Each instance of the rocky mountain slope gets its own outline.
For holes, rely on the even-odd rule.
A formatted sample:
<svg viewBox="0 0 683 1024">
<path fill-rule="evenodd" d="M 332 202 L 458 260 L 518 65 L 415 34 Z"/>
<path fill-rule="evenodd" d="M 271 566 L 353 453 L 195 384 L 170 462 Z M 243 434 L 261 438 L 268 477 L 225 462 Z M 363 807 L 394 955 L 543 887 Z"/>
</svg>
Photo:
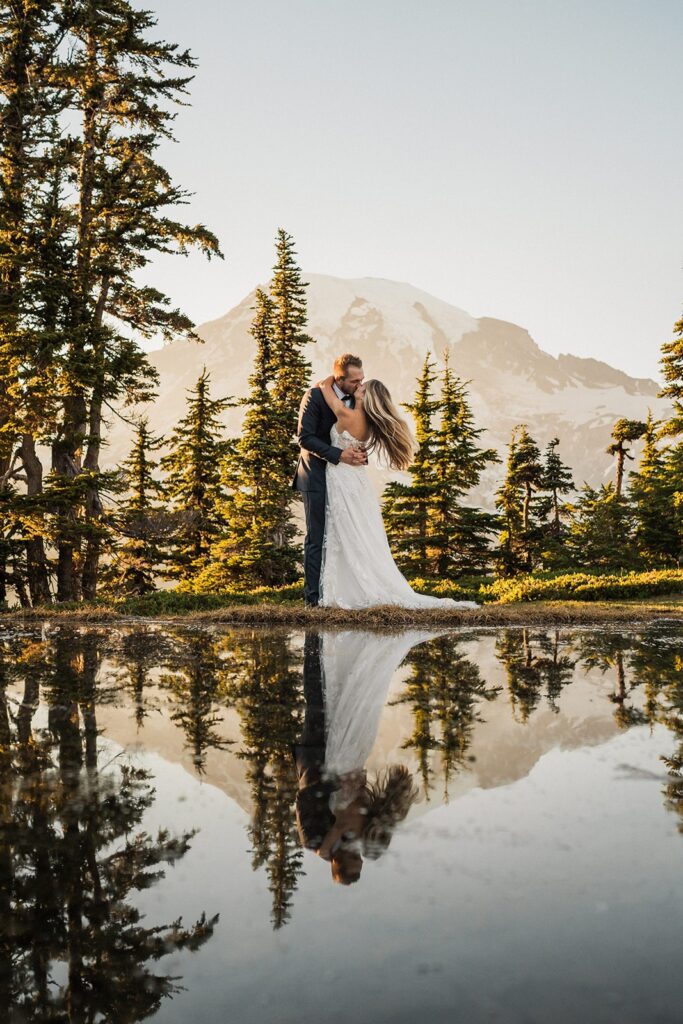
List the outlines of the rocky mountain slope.
<svg viewBox="0 0 683 1024">
<path fill-rule="evenodd" d="M 645 418 L 648 408 L 660 414 L 666 409 L 654 380 L 638 379 L 597 360 L 565 355 L 555 357 L 543 351 L 522 326 L 488 317 L 477 318 L 409 284 L 374 278 L 344 279 L 308 273 L 309 332 L 317 341 L 308 348 L 315 378 L 329 372 L 335 354 L 350 350 L 362 356 L 367 376 L 382 378 L 398 401 L 410 400 L 423 357 L 429 350 L 440 366 L 447 350 L 456 373 L 470 381 L 470 394 L 477 423 L 487 429 L 483 440 L 503 454 L 513 425 L 524 421 L 542 446 L 555 435 L 560 436 L 562 457 L 573 467 L 577 484 L 586 480 L 596 484 L 609 477 L 612 468 L 605 450 L 613 421 L 618 417 Z M 198 328 L 203 345 L 178 341 L 150 354 L 161 376 L 160 398 L 147 412 L 154 430 L 168 433 L 183 408 L 185 390 L 192 386 L 204 365 L 211 371 L 213 395 L 244 396 L 253 358 L 253 342 L 249 333 L 254 297 L 253 291 L 227 314 Z M 115 462 L 127 452 L 130 430 L 120 423 L 114 425 L 107 462 Z M 489 503 L 503 468 L 492 467 L 477 497 Z M 242 412 L 238 409 L 226 413 L 226 423 L 231 431 L 238 431 Z"/>
</svg>

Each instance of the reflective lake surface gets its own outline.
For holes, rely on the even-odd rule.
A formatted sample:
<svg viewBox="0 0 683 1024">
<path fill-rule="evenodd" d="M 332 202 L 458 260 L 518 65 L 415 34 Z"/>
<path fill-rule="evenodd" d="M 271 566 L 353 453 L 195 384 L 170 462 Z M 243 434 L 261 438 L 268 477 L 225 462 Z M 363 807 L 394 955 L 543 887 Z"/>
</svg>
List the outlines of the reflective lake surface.
<svg viewBox="0 0 683 1024">
<path fill-rule="evenodd" d="M 683 973 L 680 968 L 683 901 L 683 626 L 673 623 L 629 630 L 500 629 L 440 633 L 278 632 L 144 625 L 68 628 L 53 622 L 0 633 L 0 1020 L 134 1023 L 153 1015 L 161 1022 L 415 1022 L 680 1022 L 683 1018 Z"/>
</svg>

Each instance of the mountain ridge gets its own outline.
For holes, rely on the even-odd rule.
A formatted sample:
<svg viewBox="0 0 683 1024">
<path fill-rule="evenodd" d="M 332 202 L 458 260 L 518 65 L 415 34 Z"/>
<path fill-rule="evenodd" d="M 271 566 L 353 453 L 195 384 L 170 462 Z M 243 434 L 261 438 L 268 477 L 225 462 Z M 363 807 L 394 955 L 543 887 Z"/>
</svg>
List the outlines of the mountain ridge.
<svg viewBox="0 0 683 1024">
<path fill-rule="evenodd" d="M 382 278 L 337 278 L 330 275 L 302 273 L 303 280 L 308 282 L 308 333 L 316 340 L 306 348 L 314 380 L 330 372 L 334 356 L 349 350 L 363 357 L 367 376 L 377 376 L 388 385 L 397 403 L 411 401 L 416 379 L 428 351 L 439 369 L 447 351 L 453 370 L 467 382 L 476 425 L 486 429 L 481 441 L 504 456 L 511 429 L 524 421 L 541 446 L 558 435 L 562 457 L 574 469 L 577 486 L 587 480 L 596 486 L 610 475 L 613 466 L 605 452 L 613 422 L 621 416 L 644 420 L 649 406 L 655 416 L 665 415 L 669 407 L 657 396 L 658 386 L 654 380 L 634 377 L 600 360 L 565 353 L 555 356 L 544 351 L 526 328 L 506 320 L 473 315 L 408 283 Z M 196 329 L 203 345 L 174 341 L 148 354 L 161 379 L 159 399 L 145 412 L 155 433 L 168 434 L 182 412 L 186 391 L 193 386 L 204 365 L 210 373 L 213 396 L 246 396 L 255 347 L 249 332 L 256 288 L 231 309 Z M 131 429 L 118 422 L 112 431 L 107 462 L 119 461 L 127 454 Z M 490 504 L 503 471 L 501 466 L 490 467 L 473 499 Z M 225 416 L 226 429 L 238 434 L 244 410 L 230 409 Z M 386 482 L 388 474 L 380 472 L 378 486 Z"/>
</svg>

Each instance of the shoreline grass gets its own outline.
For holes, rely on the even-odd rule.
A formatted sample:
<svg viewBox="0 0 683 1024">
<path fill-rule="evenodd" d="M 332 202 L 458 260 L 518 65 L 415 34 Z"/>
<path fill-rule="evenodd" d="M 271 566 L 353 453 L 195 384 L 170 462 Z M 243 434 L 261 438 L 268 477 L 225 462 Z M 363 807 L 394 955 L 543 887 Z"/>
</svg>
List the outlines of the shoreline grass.
<svg viewBox="0 0 683 1024">
<path fill-rule="evenodd" d="M 512 625 L 525 626 L 605 625 L 674 620 L 683 625 L 683 599 L 679 594 L 650 600 L 594 601 L 545 601 L 486 604 L 476 609 L 463 610 L 443 609 L 406 609 L 393 606 L 383 606 L 353 611 L 328 608 L 306 608 L 299 602 L 228 604 L 222 607 L 178 610 L 160 609 L 153 611 L 142 604 L 140 608 L 101 604 L 12 610 L 3 612 L 0 621 L 11 623 L 54 620 L 71 622 L 133 624 L 137 622 L 222 624 L 240 626 L 287 626 L 309 628 L 360 629 L 395 629 L 414 627 L 491 627 Z"/>
</svg>

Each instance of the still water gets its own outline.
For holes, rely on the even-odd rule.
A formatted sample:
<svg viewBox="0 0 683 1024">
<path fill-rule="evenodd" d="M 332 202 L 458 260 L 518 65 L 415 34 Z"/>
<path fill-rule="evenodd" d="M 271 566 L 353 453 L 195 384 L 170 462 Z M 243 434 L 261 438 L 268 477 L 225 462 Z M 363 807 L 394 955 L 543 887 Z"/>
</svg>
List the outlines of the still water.
<svg viewBox="0 0 683 1024">
<path fill-rule="evenodd" d="M 680 966 L 683 911 L 683 626 L 675 624 L 616 630 L 501 629 L 441 633 L 279 632 L 160 626 L 66 628 L 53 622 L 0 633 L 0 1020 L 134 1023 L 153 1014 L 159 1022 L 340 1022 L 576 1022 L 634 1024 L 683 1021 L 683 973 Z"/>
</svg>

